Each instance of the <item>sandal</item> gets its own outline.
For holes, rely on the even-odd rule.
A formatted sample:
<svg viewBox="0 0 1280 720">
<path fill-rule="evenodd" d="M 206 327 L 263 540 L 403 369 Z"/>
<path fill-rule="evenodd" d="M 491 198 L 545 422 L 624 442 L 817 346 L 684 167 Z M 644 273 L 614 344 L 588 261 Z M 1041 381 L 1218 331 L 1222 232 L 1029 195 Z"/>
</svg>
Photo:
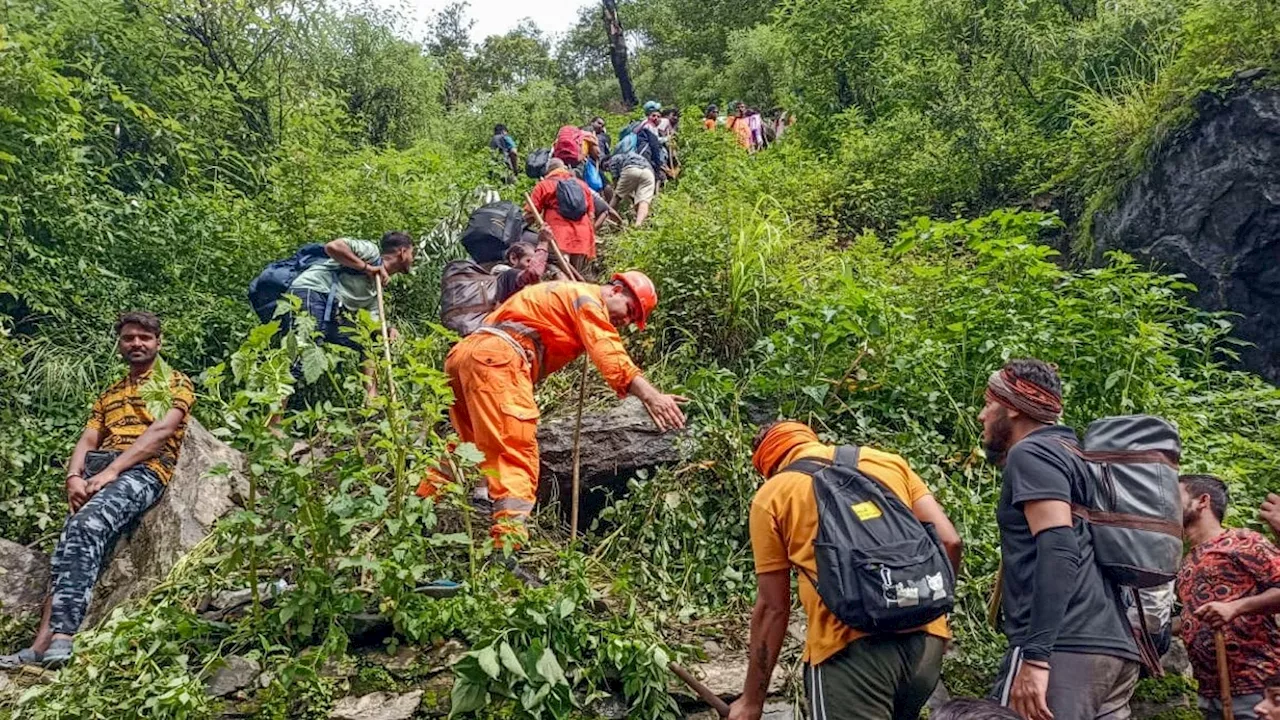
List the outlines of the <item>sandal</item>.
<svg viewBox="0 0 1280 720">
<path fill-rule="evenodd" d="M 43 655 L 30 647 L 27 647 L 14 654 L 0 656 L 0 670 L 9 670 L 18 669 L 24 666 L 31 665 L 40 665 L 43 659 Z"/>
</svg>

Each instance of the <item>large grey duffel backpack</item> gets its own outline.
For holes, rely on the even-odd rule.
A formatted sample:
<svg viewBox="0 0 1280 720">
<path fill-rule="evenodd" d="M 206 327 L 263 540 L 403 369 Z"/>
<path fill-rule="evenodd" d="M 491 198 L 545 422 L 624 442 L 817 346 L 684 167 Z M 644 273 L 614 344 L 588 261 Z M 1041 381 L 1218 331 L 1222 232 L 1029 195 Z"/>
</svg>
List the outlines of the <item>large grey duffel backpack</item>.
<svg viewBox="0 0 1280 720">
<path fill-rule="evenodd" d="M 1118 584 L 1138 588 L 1154 587 L 1174 580 L 1182 553 L 1182 512 L 1178 482 L 1181 445 L 1177 429 L 1165 420 L 1148 414 L 1102 418 L 1091 423 L 1086 431 L 1082 447 L 1073 448 L 1088 464 L 1094 493 L 1091 507 L 1076 505 L 1072 511 L 1087 520 L 1091 527 L 1096 560 L 1104 572 Z"/>
</svg>

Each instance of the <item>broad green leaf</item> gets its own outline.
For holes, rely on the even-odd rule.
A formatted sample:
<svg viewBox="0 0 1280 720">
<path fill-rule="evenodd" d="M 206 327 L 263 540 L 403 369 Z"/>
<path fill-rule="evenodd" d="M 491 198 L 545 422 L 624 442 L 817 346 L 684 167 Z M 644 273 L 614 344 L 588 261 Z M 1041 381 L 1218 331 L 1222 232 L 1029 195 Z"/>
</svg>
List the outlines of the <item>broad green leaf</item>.
<svg viewBox="0 0 1280 720">
<path fill-rule="evenodd" d="M 535 668 L 538 674 L 549 683 L 554 684 L 568 684 L 560 665 L 554 653 L 550 648 L 546 648 L 537 662 Z"/>
<path fill-rule="evenodd" d="M 487 683 L 480 683 L 468 677 L 456 677 L 451 693 L 451 706 L 449 718 L 453 718 L 461 714 L 470 713 L 484 708 L 488 701 Z"/>
<path fill-rule="evenodd" d="M 497 652 L 492 645 L 480 650 L 476 653 L 476 657 L 480 666 L 489 677 L 496 680 L 501 672 Z"/>
<path fill-rule="evenodd" d="M 500 644 L 499 652 L 502 664 L 512 675 L 524 680 L 528 680 L 528 676 L 525 670 L 520 663 L 515 653 L 508 643 L 505 641 Z"/>
<path fill-rule="evenodd" d="M 479 450 L 477 446 L 469 442 L 465 442 L 458 445 L 455 451 L 455 455 L 465 462 L 477 464 L 483 461 L 485 457 L 483 452 Z"/>
<path fill-rule="evenodd" d="M 301 360 L 303 376 L 307 384 L 314 384 L 328 368 L 328 358 L 321 347 L 314 345 L 310 345 L 301 353 Z"/>
</svg>

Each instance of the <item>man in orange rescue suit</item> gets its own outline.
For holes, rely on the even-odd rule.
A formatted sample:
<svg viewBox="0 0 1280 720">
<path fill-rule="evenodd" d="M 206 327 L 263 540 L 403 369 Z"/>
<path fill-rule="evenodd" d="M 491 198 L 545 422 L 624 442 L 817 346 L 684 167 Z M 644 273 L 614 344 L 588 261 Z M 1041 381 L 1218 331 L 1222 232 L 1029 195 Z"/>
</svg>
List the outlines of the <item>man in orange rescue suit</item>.
<svg viewBox="0 0 1280 720">
<path fill-rule="evenodd" d="M 498 541 L 517 548 L 527 539 L 526 520 L 534 507 L 539 476 L 539 455 L 536 434 L 539 412 L 534 399 L 534 384 L 568 364 L 585 351 L 608 384 L 622 397 L 631 393 L 643 402 L 661 431 L 684 427 L 683 397 L 662 393 L 645 379 L 624 348 L 618 330 L 633 323 L 642 331 L 657 301 L 656 287 L 644 273 L 635 270 L 617 274 L 606 286 L 573 282 L 542 283 L 524 288 L 489 314 L 480 329 L 460 341 L 450 352 L 444 365 L 456 400 L 450 409 L 451 421 L 463 442 L 472 442 L 486 455 L 479 468 L 485 473 L 492 516 L 491 534 Z M 417 491 L 422 496 L 434 495 L 441 478 L 424 481 Z"/>
</svg>

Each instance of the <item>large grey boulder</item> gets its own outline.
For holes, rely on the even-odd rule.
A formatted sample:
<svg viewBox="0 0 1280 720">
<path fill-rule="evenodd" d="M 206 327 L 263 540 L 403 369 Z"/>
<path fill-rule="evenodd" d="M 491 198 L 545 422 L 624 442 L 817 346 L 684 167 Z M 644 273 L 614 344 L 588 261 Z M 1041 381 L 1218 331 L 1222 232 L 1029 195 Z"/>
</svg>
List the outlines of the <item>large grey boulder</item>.
<svg viewBox="0 0 1280 720">
<path fill-rule="evenodd" d="M 581 434 L 581 475 L 584 494 L 593 489 L 620 490 L 639 469 L 649 469 L 678 461 L 680 456 L 676 443 L 679 432 L 662 433 L 658 430 L 641 402 L 632 396 L 601 411 L 584 413 Z M 561 497 L 568 497 L 572 483 L 575 416 L 571 409 L 563 415 L 540 424 L 538 433 L 541 461 L 540 491 L 545 498 L 558 489 Z"/>
<path fill-rule="evenodd" d="M 1238 89 L 1224 99 L 1207 92 L 1197 102 L 1198 117 L 1157 153 L 1147 170 L 1121 190 L 1115 207 L 1094 216 L 1094 263 L 1099 263 L 1107 250 L 1123 250 L 1154 269 L 1182 273 L 1198 288 L 1192 300 L 1202 309 L 1234 311 L 1235 334 L 1256 346 L 1240 349 L 1244 366 L 1280 383 L 1280 171 L 1280 90 L 1251 86 L 1259 71 L 1240 74 Z"/>
<path fill-rule="evenodd" d="M 45 598 L 49 582 L 49 556 L 44 553 L 7 540 L 0 539 L 0 614 L 16 617 L 38 612 Z"/>
<path fill-rule="evenodd" d="M 160 500 L 144 516 L 135 530 L 118 544 L 112 562 L 99 579 L 85 624 L 87 628 L 98 622 L 120 603 L 146 594 L 167 576 L 177 560 L 205 538 L 219 519 L 241 504 L 248 491 L 241 454 L 216 438 L 195 419 L 190 418 L 175 473 Z"/>
</svg>

